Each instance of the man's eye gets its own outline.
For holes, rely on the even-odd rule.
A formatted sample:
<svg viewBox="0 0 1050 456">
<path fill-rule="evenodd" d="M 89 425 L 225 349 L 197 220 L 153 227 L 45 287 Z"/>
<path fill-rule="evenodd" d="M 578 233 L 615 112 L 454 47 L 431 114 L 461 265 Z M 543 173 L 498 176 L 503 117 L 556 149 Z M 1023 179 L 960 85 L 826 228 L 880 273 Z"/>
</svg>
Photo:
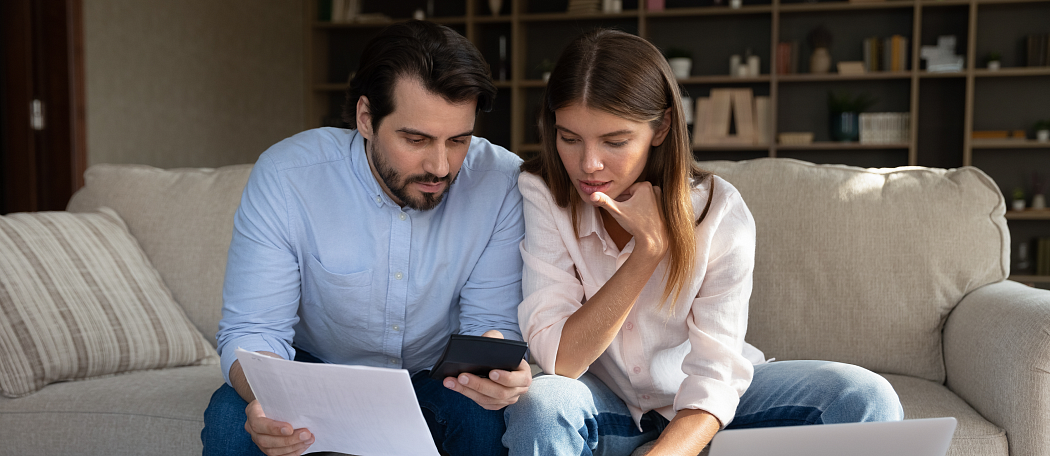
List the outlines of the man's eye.
<svg viewBox="0 0 1050 456">
<path fill-rule="evenodd" d="M 469 141 L 466 139 L 460 138 L 458 139 L 452 139 L 451 141 L 454 143 L 458 145 L 464 145 L 468 143 Z"/>
<path fill-rule="evenodd" d="M 412 144 L 421 144 L 426 140 L 419 138 L 409 138 L 411 137 L 405 139 Z"/>
</svg>

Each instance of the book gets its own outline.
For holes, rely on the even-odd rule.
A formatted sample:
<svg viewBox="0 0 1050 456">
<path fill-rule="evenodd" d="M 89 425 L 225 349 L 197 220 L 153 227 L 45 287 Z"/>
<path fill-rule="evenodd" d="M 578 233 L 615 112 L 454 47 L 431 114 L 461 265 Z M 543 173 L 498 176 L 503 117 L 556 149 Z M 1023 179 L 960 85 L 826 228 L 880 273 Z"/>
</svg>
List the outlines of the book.
<svg viewBox="0 0 1050 456">
<path fill-rule="evenodd" d="M 1037 275 L 1050 275 L 1050 238 L 1042 237 L 1044 238 L 1038 238 L 1037 244 L 1036 267 L 1037 271 L 1036 272 Z"/>
<path fill-rule="evenodd" d="M 646 7 L 648 11 L 663 11 L 665 8 L 665 0 L 647 0 Z"/>
<path fill-rule="evenodd" d="M 755 140 L 754 144 L 759 145 L 766 145 L 770 144 L 772 137 L 772 113 L 770 107 L 770 97 L 766 96 L 756 96 L 754 99 L 754 122 Z"/>
<path fill-rule="evenodd" d="M 789 42 L 781 42 L 777 44 L 776 59 L 776 70 L 777 74 L 792 74 L 791 68 L 792 50 L 792 44 Z"/>
</svg>

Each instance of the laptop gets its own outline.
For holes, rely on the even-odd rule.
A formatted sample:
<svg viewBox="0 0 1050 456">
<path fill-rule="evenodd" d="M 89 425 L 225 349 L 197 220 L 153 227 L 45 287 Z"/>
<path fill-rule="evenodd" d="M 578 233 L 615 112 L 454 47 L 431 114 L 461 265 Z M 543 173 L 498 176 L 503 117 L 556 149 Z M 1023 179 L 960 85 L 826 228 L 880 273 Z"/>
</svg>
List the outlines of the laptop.
<svg viewBox="0 0 1050 456">
<path fill-rule="evenodd" d="M 711 442 L 709 456 L 762 456 L 766 455 L 791 456 L 944 456 L 948 449 L 957 423 L 954 417 L 886 422 L 855 423 L 729 430 L 718 432 Z"/>
</svg>

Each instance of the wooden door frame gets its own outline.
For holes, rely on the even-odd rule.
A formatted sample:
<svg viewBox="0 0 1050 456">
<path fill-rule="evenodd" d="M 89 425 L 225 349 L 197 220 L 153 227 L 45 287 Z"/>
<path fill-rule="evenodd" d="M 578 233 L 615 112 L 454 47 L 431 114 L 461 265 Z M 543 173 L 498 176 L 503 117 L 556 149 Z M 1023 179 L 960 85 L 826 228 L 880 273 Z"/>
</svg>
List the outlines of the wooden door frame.
<svg viewBox="0 0 1050 456">
<path fill-rule="evenodd" d="M 0 213 L 64 209 L 71 194 L 83 185 L 83 173 L 86 167 L 86 128 L 83 50 L 82 0 L 3 0 L 0 4 L 0 17 L 3 42 L 2 54 L 4 73 L 0 86 L 3 114 L 0 172 L 3 183 L 3 197 L 0 203 Z M 31 128 L 30 107 L 34 98 L 43 101 L 45 128 L 39 131 Z"/>
</svg>

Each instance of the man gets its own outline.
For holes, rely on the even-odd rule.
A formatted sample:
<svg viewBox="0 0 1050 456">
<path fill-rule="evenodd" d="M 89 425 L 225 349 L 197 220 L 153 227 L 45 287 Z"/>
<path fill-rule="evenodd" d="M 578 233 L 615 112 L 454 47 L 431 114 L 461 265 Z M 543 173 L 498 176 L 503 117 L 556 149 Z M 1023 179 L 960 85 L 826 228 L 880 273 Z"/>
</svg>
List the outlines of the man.
<svg viewBox="0 0 1050 456">
<path fill-rule="evenodd" d="M 522 199 L 516 185 L 520 160 L 510 152 L 472 135 L 477 111 L 487 111 L 496 92 L 486 64 L 477 49 L 450 28 L 416 21 L 388 26 L 366 45 L 359 70 L 349 85 L 343 116 L 354 130 L 326 128 L 307 131 L 280 142 L 262 154 L 252 172 L 236 214 L 224 288 L 223 316 L 217 337 L 226 383 L 212 396 L 202 434 L 206 454 L 301 454 L 315 441 L 310 431 L 265 418 L 233 353 L 237 347 L 305 361 L 403 368 L 410 372 L 417 399 L 439 449 L 451 455 L 504 454 L 502 408 L 516 401 L 532 382 L 529 367 L 523 360 L 516 371 L 492 371 L 487 379 L 465 373 L 436 382 L 427 375 L 452 333 L 521 339 L 515 309 L 521 298 L 521 257 L 517 247 L 523 236 Z"/>
</svg>

